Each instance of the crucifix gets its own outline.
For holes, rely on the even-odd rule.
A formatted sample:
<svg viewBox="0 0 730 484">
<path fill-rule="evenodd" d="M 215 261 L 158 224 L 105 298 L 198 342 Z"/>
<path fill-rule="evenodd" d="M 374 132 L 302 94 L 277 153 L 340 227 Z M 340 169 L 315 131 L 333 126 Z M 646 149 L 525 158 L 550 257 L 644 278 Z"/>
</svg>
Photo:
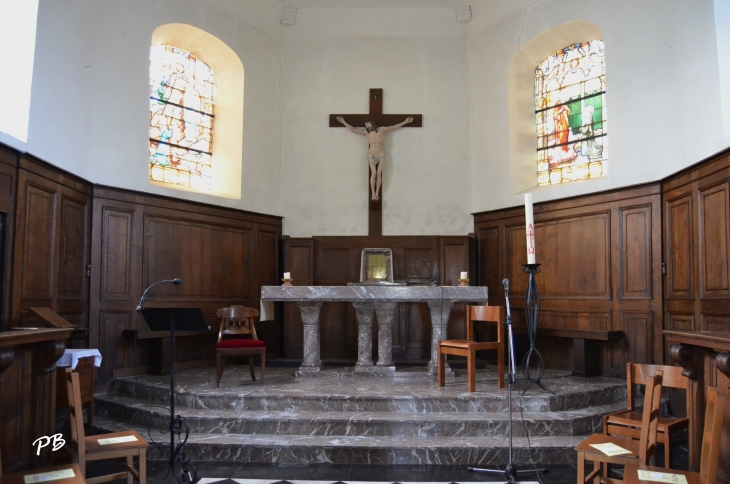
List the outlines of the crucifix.
<svg viewBox="0 0 730 484">
<path fill-rule="evenodd" d="M 369 203 L 368 236 L 382 236 L 382 197 L 381 180 L 384 158 L 382 143 L 385 132 L 404 127 L 422 127 L 422 114 L 382 114 L 382 89 L 370 89 L 369 114 L 330 114 L 329 119 L 329 127 L 346 127 L 354 132 L 367 136 L 369 141 L 368 166 L 369 187 L 368 192 Z"/>
</svg>

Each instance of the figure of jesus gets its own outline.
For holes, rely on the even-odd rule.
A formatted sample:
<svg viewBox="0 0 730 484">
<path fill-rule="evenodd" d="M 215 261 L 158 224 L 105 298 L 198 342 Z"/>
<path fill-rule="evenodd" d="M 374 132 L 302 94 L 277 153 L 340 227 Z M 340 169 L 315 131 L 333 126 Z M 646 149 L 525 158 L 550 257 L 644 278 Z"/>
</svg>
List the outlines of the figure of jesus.
<svg viewBox="0 0 730 484">
<path fill-rule="evenodd" d="M 356 128 L 347 123 L 340 115 L 336 119 L 347 128 L 353 132 L 367 137 L 369 142 L 368 162 L 370 167 L 370 182 L 372 197 L 373 200 L 379 200 L 379 193 L 382 182 L 382 173 L 384 161 L 384 143 L 385 133 L 398 129 L 413 121 L 413 117 L 409 117 L 402 122 L 392 126 L 382 127 L 378 127 L 372 120 L 368 119 L 365 122 L 365 128 Z"/>
</svg>

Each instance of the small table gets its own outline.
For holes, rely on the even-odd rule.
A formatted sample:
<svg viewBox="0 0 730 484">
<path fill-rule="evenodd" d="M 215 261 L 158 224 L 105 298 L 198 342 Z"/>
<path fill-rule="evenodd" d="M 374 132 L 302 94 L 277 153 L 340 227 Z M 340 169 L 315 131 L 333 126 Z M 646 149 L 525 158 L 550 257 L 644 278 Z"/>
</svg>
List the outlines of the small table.
<svg viewBox="0 0 730 484">
<path fill-rule="evenodd" d="M 56 365 L 56 408 L 68 407 L 67 385 L 66 378 L 66 368 L 70 367 L 75 372 L 79 374 L 81 398 L 81 404 L 89 403 L 86 431 L 91 433 L 93 426 L 94 367 L 99 367 L 102 360 L 102 356 L 98 349 L 66 349 L 63 356 L 59 360 Z"/>
</svg>

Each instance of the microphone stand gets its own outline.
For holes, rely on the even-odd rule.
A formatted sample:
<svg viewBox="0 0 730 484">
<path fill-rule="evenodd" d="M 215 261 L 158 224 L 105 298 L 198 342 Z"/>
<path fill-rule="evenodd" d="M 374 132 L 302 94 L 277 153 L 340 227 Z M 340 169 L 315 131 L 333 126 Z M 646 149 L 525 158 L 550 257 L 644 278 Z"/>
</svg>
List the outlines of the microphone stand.
<svg viewBox="0 0 730 484">
<path fill-rule="evenodd" d="M 504 470 L 467 467 L 467 470 L 492 474 L 501 474 L 505 479 L 507 483 L 512 484 L 516 483 L 519 475 L 538 473 L 548 473 L 548 468 L 534 469 L 518 470 L 513 461 L 513 433 L 512 410 L 512 385 L 517 382 L 517 376 L 515 358 L 514 342 L 509 297 L 509 281 L 506 277 L 502 282 L 504 287 L 507 319 L 505 323 L 507 329 L 508 351 L 508 408 L 509 456 L 509 460 Z"/>
<path fill-rule="evenodd" d="M 192 484 L 197 476 L 197 472 L 194 466 L 186 459 L 182 449 L 187 441 L 189 433 L 189 427 L 179 415 L 175 416 L 175 354 L 176 350 L 175 323 L 175 318 L 173 314 L 170 318 L 171 357 L 170 366 L 170 420 L 169 424 L 170 438 L 170 455 L 169 464 L 170 468 L 168 472 L 172 472 L 173 476 L 178 482 L 184 482 L 187 478 Z M 136 309 L 138 313 L 142 312 L 147 294 L 151 289 L 160 284 L 169 283 L 180 285 L 182 281 L 178 278 L 170 280 L 163 280 L 149 286 L 144 292 Z M 180 436 L 183 432 L 183 428 L 185 433 L 185 439 L 181 442 L 175 443 L 176 437 L 180 442 Z M 176 473 L 175 467 L 176 461 L 181 463 L 180 473 Z M 189 465 L 192 469 L 192 474 L 188 468 Z"/>
</svg>

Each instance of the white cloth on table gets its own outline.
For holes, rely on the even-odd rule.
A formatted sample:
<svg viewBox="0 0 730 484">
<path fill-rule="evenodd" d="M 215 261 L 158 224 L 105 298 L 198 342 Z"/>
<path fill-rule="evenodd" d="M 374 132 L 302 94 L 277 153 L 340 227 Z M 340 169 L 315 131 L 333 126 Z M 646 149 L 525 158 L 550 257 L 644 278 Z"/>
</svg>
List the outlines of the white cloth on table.
<svg viewBox="0 0 730 484">
<path fill-rule="evenodd" d="M 63 355 L 56 364 L 57 367 L 71 367 L 72 370 L 75 369 L 80 358 L 89 357 L 94 356 L 94 366 L 100 367 L 102 360 L 102 356 L 98 349 L 66 349 Z"/>
<path fill-rule="evenodd" d="M 263 299 L 260 303 L 260 312 L 259 310 L 260 317 L 260 321 L 273 321 L 275 314 L 275 306 L 273 301 L 263 301 Z"/>
</svg>

